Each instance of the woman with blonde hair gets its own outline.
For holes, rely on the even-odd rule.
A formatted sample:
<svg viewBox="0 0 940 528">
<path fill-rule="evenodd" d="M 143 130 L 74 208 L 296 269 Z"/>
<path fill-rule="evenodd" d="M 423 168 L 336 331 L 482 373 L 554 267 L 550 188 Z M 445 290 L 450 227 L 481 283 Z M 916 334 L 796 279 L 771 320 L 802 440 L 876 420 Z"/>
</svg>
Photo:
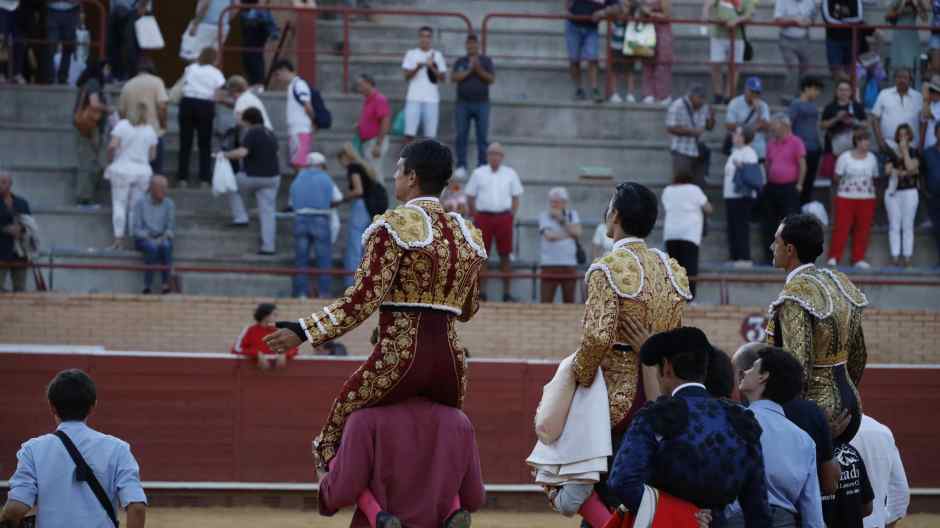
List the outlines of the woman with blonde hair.
<svg viewBox="0 0 940 528">
<path fill-rule="evenodd" d="M 383 213 L 388 204 L 384 188 L 376 179 L 376 174 L 373 167 L 363 159 L 352 144 L 347 142 L 337 155 L 339 163 L 346 169 L 348 182 L 348 191 L 345 195 L 343 201 L 352 203 L 348 224 L 348 236 L 344 256 L 344 269 L 355 272 L 362 257 L 362 234 L 370 224 L 374 215 Z M 351 286 L 354 278 L 350 275 L 343 278 L 346 287 Z M 381 200 L 375 199 L 378 194 L 385 196 L 384 208 L 381 204 Z"/>
<path fill-rule="evenodd" d="M 108 157 L 111 162 L 105 172 L 105 178 L 111 182 L 113 231 L 115 239 L 111 248 L 118 249 L 123 247 L 128 224 L 132 225 L 129 213 L 139 198 L 145 193 L 153 174 L 150 163 L 155 157 L 158 140 L 156 133 L 148 123 L 148 111 L 145 103 L 140 102 L 133 120 L 123 119 L 118 122 L 111 134 L 111 142 L 108 148 Z"/>
</svg>

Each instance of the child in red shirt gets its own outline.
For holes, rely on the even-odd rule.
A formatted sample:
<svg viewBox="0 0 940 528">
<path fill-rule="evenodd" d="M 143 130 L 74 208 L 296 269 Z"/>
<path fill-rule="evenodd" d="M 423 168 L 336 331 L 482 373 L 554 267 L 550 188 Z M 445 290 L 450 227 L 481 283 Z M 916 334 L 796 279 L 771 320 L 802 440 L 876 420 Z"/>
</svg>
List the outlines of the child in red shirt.
<svg viewBox="0 0 940 528">
<path fill-rule="evenodd" d="M 231 353 L 256 358 L 259 369 L 266 370 L 273 368 L 282 368 L 286 366 L 287 360 L 297 356 L 298 348 L 291 349 L 284 354 L 274 354 L 262 338 L 276 331 L 275 322 L 277 318 L 276 305 L 269 303 L 258 304 L 254 314 L 255 324 L 245 328 L 231 349 Z"/>
</svg>

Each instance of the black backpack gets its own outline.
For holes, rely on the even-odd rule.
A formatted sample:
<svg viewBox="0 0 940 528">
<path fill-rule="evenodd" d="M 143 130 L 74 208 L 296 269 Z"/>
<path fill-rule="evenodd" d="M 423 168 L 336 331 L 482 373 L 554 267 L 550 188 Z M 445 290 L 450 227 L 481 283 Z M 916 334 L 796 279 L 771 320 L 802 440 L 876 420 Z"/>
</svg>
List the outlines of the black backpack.
<svg viewBox="0 0 940 528">
<path fill-rule="evenodd" d="M 326 106 L 319 91 L 314 88 L 310 87 L 311 95 L 311 105 L 314 112 L 313 123 L 318 130 L 325 130 L 331 128 L 332 124 L 332 117 L 331 113 Z M 292 90 L 292 94 L 297 103 L 304 107 L 304 104 L 296 90 L 296 84 Z M 307 83 L 309 88 L 309 83 Z"/>
</svg>

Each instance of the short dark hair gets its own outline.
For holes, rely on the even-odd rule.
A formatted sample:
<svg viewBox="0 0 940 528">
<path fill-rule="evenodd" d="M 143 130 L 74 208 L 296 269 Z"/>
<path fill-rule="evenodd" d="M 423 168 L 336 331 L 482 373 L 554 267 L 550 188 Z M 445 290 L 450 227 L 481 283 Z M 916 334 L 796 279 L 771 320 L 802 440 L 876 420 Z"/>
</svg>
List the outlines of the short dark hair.
<svg viewBox="0 0 940 528">
<path fill-rule="evenodd" d="M 704 382 L 708 374 L 711 351 L 712 347 L 704 333 L 699 328 L 689 327 L 682 327 L 651 336 L 642 347 L 640 353 L 642 364 L 649 366 L 663 366 L 665 361 L 669 361 L 677 377 L 687 381 Z"/>
<path fill-rule="evenodd" d="M 400 156 L 404 159 L 403 169 L 405 174 L 414 171 L 417 175 L 420 188 L 422 192 L 432 196 L 438 196 L 447 186 L 453 172 L 453 157 L 449 148 L 434 139 L 426 139 L 409 144 L 403 148 Z"/>
<path fill-rule="evenodd" d="M 619 213 L 621 227 L 627 235 L 643 238 L 647 237 L 653 229 L 658 215 L 658 201 L 655 195 L 649 188 L 634 182 L 623 182 L 616 187 L 613 203 L 613 209 Z"/>
<path fill-rule="evenodd" d="M 718 398 L 731 398 L 734 388 L 734 371 L 729 356 L 723 351 L 715 347 L 711 347 L 710 349 L 708 370 L 705 381 L 706 388 L 711 395 Z"/>
<path fill-rule="evenodd" d="M 202 49 L 199 54 L 197 62 L 201 65 L 211 65 L 215 64 L 218 58 L 218 51 L 213 47 L 209 46 Z"/>
<path fill-rule="evenodd" d="M 59 419 L 63 421 L 78 421 L 85 420 L 96 402 L 96 389 L 93 381 L 84 371 L 77 369 L 69 369 L 59 372 L 49 384 L 47 390 L 47 396 Z"/>
<path fill-rule="evenodd" d="M 738 127 L 742 130 L 741 131 L 745 144 L 750 145 L 753 141 L 755 137 L 756 133 L 755 127 L 751 125 L 746 125 L 742 127 Z"/>
<path fill-rule="evenodd" d="M 138 72 L 143 73 L 147 73 L 153 75 L 157 75 L 157 69 L 153 59 L 146 55 L 141 57 L 138 61 L 137 68 Z"/>
<path fill-rule="evenodd" d="M 801 263 L 813 263 L 823 253 L 824 245 L 824 231 L 820 222 L 814 215 L 798 213 L 789 215 L 784 219 L 781 237 L 784 242 L 793 245 L 797 251 L 797 255 Z"/>
<path fill-rule="evenodd" d="M 478 42 L 478 38 L 476 34 L 474 33 L 469 33 L 466 38 L 466 41 L 471 41 Z"/>
<path fill-rule="evenodd" d="M 771 346 L 764 346 L 757 351 L 757 355 L 760 362 L 760 372 L 769 374 L 764 391 L 763 397 L 782 405 L 796 398 L 803 391 L 803 369 L 799 362 L 786 350 Z"/>
<path fill-rule="evenodd" d="M 433 36 L 434 31 L 432 30 L 434 29 L 429 26 L 425 25 L 426 26 L 421 26 L 418 30 L 419 33 L 423 32 L 427 32 L 432 34 Z"/>
<path fill-rule="evenodd" d="M 291 61 L 286 59 L 281 59 L 276 62 L 273 67 L 271 71 L 278 71 L 284 69 L 293 72 L 295 71 L 295 67 Z"/>
<path fill-rule="evenodd" d="M 676 170 L 673 175 L 673 184 L 688 184 L 693 182 L 693 175 L 691 170 Z"/>
<path fill-rule="evenodd" d="M 254 320 L 259 323 L 267 317 L 271 315 L 276 309 L 276 305 L 271 303 L 262 303 L 257 306 L 253 316 Z"/>
<path fill-rule="evenodd" d="M 376 86 L 376 82 L 375 80 L 370 74 L 366 73 L 362 73 L 360 74 L 359 75 L 359 79 L 364 81 L 371 85 L 372 86 Z"/>
<path fill-rule="evenodd" d="M 863 126 L 854 126 L 852 133 L 852 143 L 853 147 L 858 146 L 858 143 L 863 139 L 870 139 L 870 134 L 867 127 Z"/>
<path fill-rule="evenodd" d="M 260 125 L 264 123 L 263 114 L 258 108 L 254 107 L 250 107 L 242 113 L 242 120 L 252 125 Z"/>
<path fill-rule="evenodd" d="M 801 80 L 800 84 L 800 88 L 801 92 L 809 88 L 815 87 L 821 89 L 825 86 L 820 78 L 813 76 L 804 76 Z"/>
</svg>

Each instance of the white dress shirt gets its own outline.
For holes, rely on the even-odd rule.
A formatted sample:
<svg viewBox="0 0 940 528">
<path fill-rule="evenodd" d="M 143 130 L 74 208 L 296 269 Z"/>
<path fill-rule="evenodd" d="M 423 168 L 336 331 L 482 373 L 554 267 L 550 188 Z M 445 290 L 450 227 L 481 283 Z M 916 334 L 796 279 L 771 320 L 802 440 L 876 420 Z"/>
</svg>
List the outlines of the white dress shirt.
<svg viewBox="0 0 940 528">
<path fill-rule="evenodd" d="M 902 124 L 909 124 L 913 131 L 913 145 L 918 147 L 920 139 L 920 117 L 923 107 L 923 95 L 910 87 L 907 92 L 902 98 L 895 87 L 885 89 L 880 92 L 871 113 L 880 119 L 880 131 L 885 140 L 894 139 L 897 127 Z"/>
<path fill-rule="evenodd" d="M 488 164 L 474 170 L 465 190 L 466 195 L 476 199 L 475 207 L 478 212 L 493 213 L 509 212 L 512 207 L 512 198 L 522 195 L 524 190 L 518 174 L 511 168 L 503 164 L 494 172 Z"/>
<path fill-rule="evenodd" d="M 863 460 L 874 492 L 873 513 L 864 519 L 864 528 L 883 528 L 889 523 L 902 518 L 906 515 L 910 499 L 908 482 L 892 432 L 885 426 L 867 415 L 863 415 L 859 431 L 850 443 L 860 454 Z"/>
</svg>

